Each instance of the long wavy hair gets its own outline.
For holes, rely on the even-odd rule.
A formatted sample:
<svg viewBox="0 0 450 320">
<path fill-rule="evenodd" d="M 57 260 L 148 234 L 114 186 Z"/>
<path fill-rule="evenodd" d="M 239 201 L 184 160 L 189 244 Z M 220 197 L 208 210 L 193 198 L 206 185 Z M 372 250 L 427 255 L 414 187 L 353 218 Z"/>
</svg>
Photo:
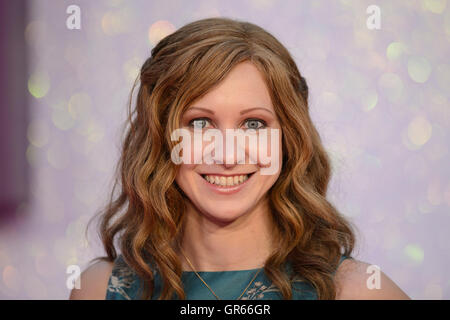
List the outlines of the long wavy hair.
<svg viewBox="0 0 450 320">
<path fill-rule="evenodd" d="M 336 299 L 336 286 L 333 276 L 341 255 L 351 256 L 355 244 L 354 226 L 325 198 L 331 173 L 330 161 L 310 117 L 308 107 L 308 87 L 289 52 L 274 36 L 255 24 L 227 18 L 208 18 L 187 24 L 161 40 L 151 51 L 151 55 L 142 66 L 131 93 L 120 161 L 116 165 L 114 185 L 107 205 L 100 210 L 99 233 L 107 256 L 96 258 L 115 261 L 119 249 L 125 261 L 143 281 L 142 299 L 150 299 L 154 291 L 153 267 L 158 268 L 162 281 L 162 290 L 158 299 L 171 299 L 175 293 L 179 299 L 186 299 L 181 279 L 182 267 L 176 250 L 184 228 L 186 196 L 174 181 L 179 167 L 172 162 L 170 154 L 175 142 L 170 141 L 170 133 L 178 127 L 184 110 L 195 100 L 201 97 L 226 77 L 232 68 L 240 62 L 251 61 L 264 77 L 283 132 L 283 164 L 279 178 L 268 192 L 272 223 L 275 227 L 273 236 L 275 248 L 265 262 L 264 270 L 269 279 L 276 285 L 285 299 L 292 299 L 291 279 L 284 271 L 283 264 L 290 260 L 295 273 L 310 283 L 315 289 L 319 299 Z M 134 104 L 133 92 L 140 81 L 139 90 Z M 120 193 L 115 196 L 115 190 L 120 184 Z"/>
</svg>

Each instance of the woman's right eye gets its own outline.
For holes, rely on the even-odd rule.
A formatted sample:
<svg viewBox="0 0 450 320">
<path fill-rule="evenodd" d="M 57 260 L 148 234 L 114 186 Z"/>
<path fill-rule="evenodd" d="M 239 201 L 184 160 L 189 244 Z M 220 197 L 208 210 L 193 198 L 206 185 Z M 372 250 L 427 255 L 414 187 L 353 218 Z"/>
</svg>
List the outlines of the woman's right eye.
<svg viewBox="0 0 450 320">
<path fill-rule="evenodd" d="M 202 129 L 206 127 L 209 122 L 209 120 L 205 118 L 196 118 L 198 119 L 194 119 L 189 122 L 189 126 L 195 129 Z"/>
</svg>

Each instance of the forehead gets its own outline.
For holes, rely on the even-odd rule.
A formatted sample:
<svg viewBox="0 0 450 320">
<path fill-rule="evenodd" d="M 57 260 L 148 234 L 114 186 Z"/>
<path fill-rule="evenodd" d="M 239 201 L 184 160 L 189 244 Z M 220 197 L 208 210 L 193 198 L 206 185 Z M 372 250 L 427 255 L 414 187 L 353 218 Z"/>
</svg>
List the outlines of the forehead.
<svg viewBox="0 0 450 320">
<path fill-rule="evenodd" d="M 222 110 L 237 111 L 244 109 L 256 107 L 262 107 L 273 111 L 273 107 L 268 87 L 261 73 L 253 63 L 246 61 L 235 66 L 220 83 L 201 98 L 193 102 L 191 106 L 195 106 L 205 108 L 217 112 Z"/>
</svg>

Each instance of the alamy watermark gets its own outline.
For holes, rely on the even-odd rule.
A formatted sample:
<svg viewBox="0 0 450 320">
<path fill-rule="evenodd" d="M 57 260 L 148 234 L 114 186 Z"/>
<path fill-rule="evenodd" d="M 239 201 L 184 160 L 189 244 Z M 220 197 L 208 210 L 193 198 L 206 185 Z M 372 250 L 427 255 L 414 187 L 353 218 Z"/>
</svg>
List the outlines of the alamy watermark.
<svg viewBox="0 0 450 320">
<path fill-rule="evenodd" d="M 173 131 L 171 135 L 171 141 L 177 141 L 181 138 L 183 139 L 171 150 L 171 158 L 174 164 L 199 164 L 203 163 L 208 164 L 212 164 L 216 163 L 221 164 L 231 164 L 235 163 L 240 164 L 257 164 L 261 166 L 261 175 L 272 175 L 278 172 L 280 165 L 279 157 L 280 153 L 279 139 L 280 135 L 279 129 L 272 128 L 268 129 L 248 129 L 244 131 L 243 129 L 226 129 L 225 138 L 225 143 L 226 147 L 225 156 L 223 151 L 224 143 L 224 138 L 221 130 L 215 129 L 202 130 L 197 128 L 192 131 L 184 128 L 180 128 Z M 235 139 L 237 139 L 236 148 L 237 148 L 235 160 Z M 246 162 L 246 153 L 248 156 L 248 162 Z M 202 147 L 204 142 L 206 142 L 206 146 Z"/>
<path fill-rule="evenodd" d="M 66 25 L 67 29 L 72 30 L 80 30 L 81 28 L 81 10 L 79 6 L 75 5 L 69 5 L 66 9 L 66 13 L 70 15 L 66 18 Z"/>
<path fill-rule="evenodd" d="M 369 15 L 366 21 L 366 25 L 369 30 L 372 30 L 377 29 L 377 30 L 381 29 L 381 10 L 379 6 L 375 5 L 371 5 L 367 7 L 366 12 Z"/>
<path fill-rule="evenodd" d="M 81 289 L 81 282 L 80 278 L 81 272 L 81 268 L 77 265 L 68 265 L 66 269 L 66 273 L 69 274 L 69 275 L 66 281 L 66 287 L 70 290 L 75 288 L 76 289 Z"/>
</svg>

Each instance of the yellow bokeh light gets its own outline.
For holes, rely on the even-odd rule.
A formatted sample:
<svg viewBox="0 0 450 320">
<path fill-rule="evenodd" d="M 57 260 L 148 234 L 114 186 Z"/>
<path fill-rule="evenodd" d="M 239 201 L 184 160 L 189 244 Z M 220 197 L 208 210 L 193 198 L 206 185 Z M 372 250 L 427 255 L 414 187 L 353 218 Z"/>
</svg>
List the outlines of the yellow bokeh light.
<svg viewBox="0 0 450 320">
<path fill-rule="evenodd" d="M 255 7 L 263 9 L 266 9 L 274 5 L 277 2 L 274 0 L 251 0 L 251 2 L 253 5 Z"/>
<path fill-rule="evenodd" d="M 389 44 L 386 50 L 386 55 L 389 60 L 396 60 L 408 51 L 406 46 L 404 43 L 400 42 L 393 42 Z"/>
<path fill-rule="evenodd" d="M 422 57 L 412 57 L 408 59 L 408 73 L 412 80 L 419 83 L 423 83 L 427 81 L 431 73 L 431 65 L 426 58 Z"/>
<path fill-rule="evenodd" d="M 73 245 L 72 242 L 65 237 L 59 237 L 61 238 L 56 238 L 54 242 L 53 243 L 53 250 L 52 252 L 57 261 L 65 266 L 66 266 L 72 263 L 66 263 L 73 260 L 73 258 L 77 256 L 76 250 Z"/>
<path fill-rule="evenodd" d="M 47 73 L 42 71 L 38 71 L 30 75 L 29 79 L 28 80 L 28 89 L 30 93 L 33 97 L 38 98 L 38 99 L 44 97 L 48 92 L 50 88 L 50 79 Z"/>
<path fill-rule="evenodd" d="M 423 262 L 424 258 L 424 251 L 420 246 L 412 244 L 408 244 L 404 249 L 404 252 L 407 257 L 414 262 L 419 263 Z"/>
<path fill-rule="evenodd" d="M 133 12 L 130 8 L 125 8 L 113 11 L 109 11 L 102 17 L 101 24 L 102 29 L 105 34 L 112 36 L 126 33 L 132 30 L 133 21 L 135 20 Z"/>
<path fill-rule="evenodd" d="M 361 93 L 360 100 L 364 111 L 370 111 L 373 109 L 374 109 L 378 102 L 378 95 L 376 91 L 372 90 L 366 90 L 365 92 Z"/>
<path fill-rule="evenodd" d="M 73 119 L 77 120 L 81 119 L 85 119 L 90 116 L 92 105 L 92 101 L 90 97 L 87 93 L 81 92 L 82 93 L 77 93 L 71 96 L 69 100 L 68 106 L 68 110 Z"/>
<path fill-rule="evenodd" d="M 89 118 L 82 122 L 76 131 L 79 135 L 85 136 L 88 141 L 91 142 L 97 143 L 101 141 L 105 135 L 105 126 L 102 124 L 97 120 L 93 118 Z"/>
<path fill-rule="evenodd" d="M 443 13 L 446 7 L 446 0 L 423 0 L 422 2 L 422 6 L 424 9 L 437 14 Z"/>
<path fill-rule="evenodd" d="M 125 77 L 126 81 L 131 84 L 135 81 L 140 72 L 141 64 L 142 66 L 142 61 L 136 57 L 133 58 L 125 62 L 123 66 L 123 70 Z"/>
<path fill-rule="evenodd" d="M 52 122 L 56 128 L 60 129 L 61 130 L 67 130 L 71 129 L 74 125 L 75 121 L 69 112 L 68 109 L 64 108 L 62 109 L 54 109 L 52 112 Z"/>
<path fill-rule="evenodd" d="M 149 29 L 148 33 L 148 37 L 150 42 L 152 46 L 154 46 L 162 39 L 175 31 L 176 29 L 174 25 L 168 21 L 164 20 L 160 20 L 152 24 Z"/>
<path fill-rule="evenodd" d="M 408 126 L 408 137 L 411 143 L 417 146 L 421 146 L 425 144 L 431 138 L 432 132 L 432 126 L 426 118 L 422 116 L 418 116 L 412 120 Z"/>
</svg>

